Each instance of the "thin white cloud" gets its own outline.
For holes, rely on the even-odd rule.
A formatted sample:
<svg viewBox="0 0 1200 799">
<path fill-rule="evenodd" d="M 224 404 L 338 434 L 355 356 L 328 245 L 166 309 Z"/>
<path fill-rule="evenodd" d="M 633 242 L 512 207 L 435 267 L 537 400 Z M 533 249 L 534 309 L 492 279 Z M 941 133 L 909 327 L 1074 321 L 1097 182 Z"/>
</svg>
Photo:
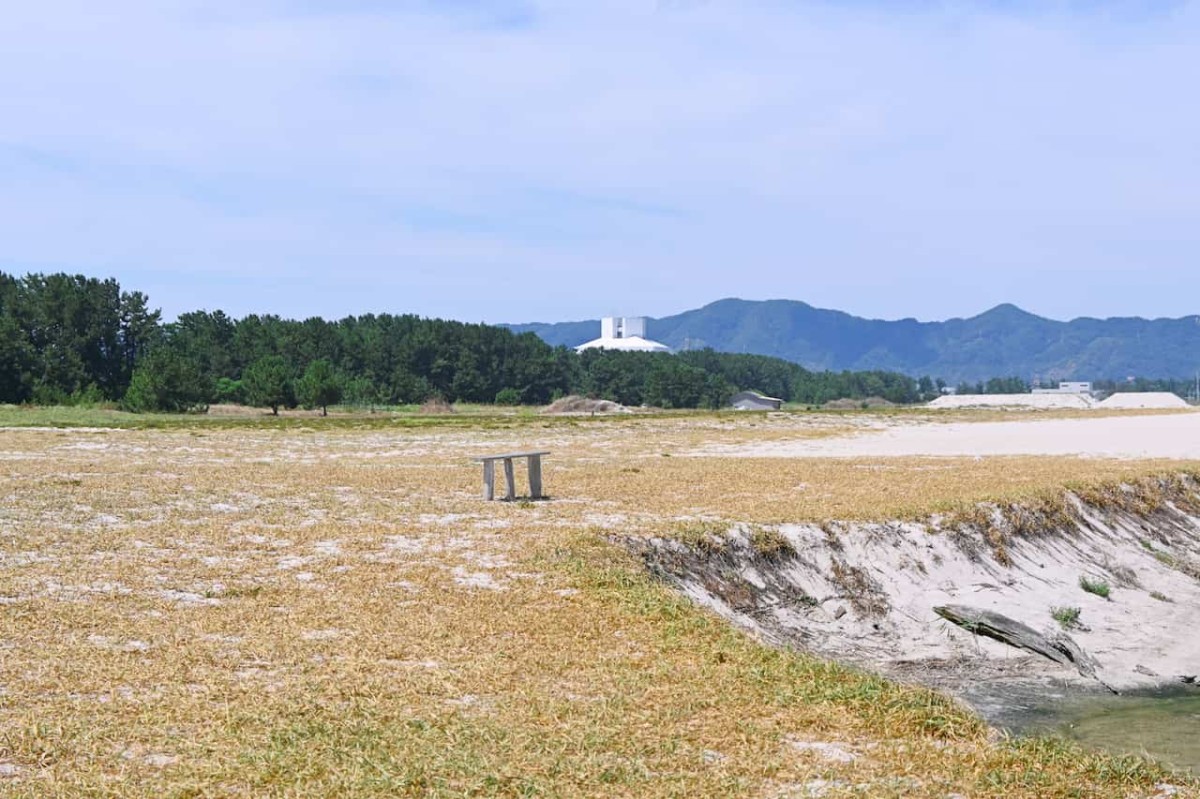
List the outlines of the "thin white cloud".
<svg viewBox="0 0 1200 799">
<path fill-rule="evenodd" d="M 723 296 L 785 296 L 882 316 L 946 317 L 1008 299 L 1050 314 L 1187 313 L 1200 281 L 1189 259 L 1199 242 L 1200 114 L 1191 102 L 1200 14 L 1195 3 L 1056 4 L 731 2 L 494 3 L 270 2 L 231 4 L 121 0 L 106 4 L 49 0 L 15 6 L 0 22 L 0 94 L 7 112 L 0 137 L 0 269 L 62 268 L 117 276 L 175 314 L 196 305 L 308 315 L 393 310 L 499 320 L 592 316 L 596 307 L 664 314 Z"/>
</svg>

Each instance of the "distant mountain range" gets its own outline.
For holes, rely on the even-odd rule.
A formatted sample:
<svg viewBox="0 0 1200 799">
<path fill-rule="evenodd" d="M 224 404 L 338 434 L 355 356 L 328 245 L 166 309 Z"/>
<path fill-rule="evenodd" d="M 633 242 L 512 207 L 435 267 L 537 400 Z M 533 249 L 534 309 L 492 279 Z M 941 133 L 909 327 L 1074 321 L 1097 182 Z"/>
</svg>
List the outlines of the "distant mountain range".
<svg viewBox="0 0 1200 799">
<path fill-rule="evenodd" d="M 726 299 L 673 316 L 647 320 L 647 336 L 677 349 L 700 348 L 776 356 L 815 370 L 892 370 L 915 376 L 941 377 L 952 383 L 1006 376 L 1052 380 L 1124 379 L 1129 376 L 1157 378 L 1189 378 L 1200 369 L 1200 315 L 1174 319 L 1113 318 L 1107 319 L 1081 318 L 1066 322 L 1042 318 L 1007 303 L 970 318 L 933 322 L 872 320 L 789 300 L 753 301 Z M 575 346 L 599 336 L 599 319 L 576 322 L 506 325 L 516 332 L 532 331 L 552 345 Z"/>
</svg>

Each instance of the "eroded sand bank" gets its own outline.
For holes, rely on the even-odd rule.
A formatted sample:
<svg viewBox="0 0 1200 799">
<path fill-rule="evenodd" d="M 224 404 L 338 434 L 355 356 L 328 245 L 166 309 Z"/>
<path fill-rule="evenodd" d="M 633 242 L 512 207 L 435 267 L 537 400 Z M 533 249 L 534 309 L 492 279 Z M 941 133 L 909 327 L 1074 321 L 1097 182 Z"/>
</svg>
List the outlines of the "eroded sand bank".
<svg viewBox="0 0 1200 799">
<path fill-rule="evenodd" d="M 994 721 L 1012 710 L 1011 696 L 1047 696 L 1051 685 L 1103 692 L 1153 688 L 1194 682 L 1200 670 L 1200 644 L 1189 609 L 1200 605 L 1200 585 L 1195 576 L 1200 559 L 1200 520 L 1169 503 L 1146 514 L 1087 505 L 1068 495 L 1075 510 L 1070 525 L 1005 535 L 1002 544 L 995 530 L 969 526 L 940 529 L 931 523 L 784 525 L 772 528 L 785 544 L 764 551 L 747 528 L 734 528 L 728 537 L 695 547 L 664 539 L 630 541 L 652 570 L 700 604 L 772 643 L 790 646 L 957 693 Z M 1000 613 L 1051 638 L 1067 634 L 1096 662 L 1095 676 L 969 632 L 939 617 L 935 607 L 955 604 Z M 1075 608 L 1079 619 L 1064 630 L 1053 614 L 1060 608 Z M 1106 597 L 1082 589 L 1081 577 L 1105 585 Z M 1200 487 L 1188 478 L 1180 478 L 1187 487 L 1179 497 L 1195 496 Z"/>
</svg>

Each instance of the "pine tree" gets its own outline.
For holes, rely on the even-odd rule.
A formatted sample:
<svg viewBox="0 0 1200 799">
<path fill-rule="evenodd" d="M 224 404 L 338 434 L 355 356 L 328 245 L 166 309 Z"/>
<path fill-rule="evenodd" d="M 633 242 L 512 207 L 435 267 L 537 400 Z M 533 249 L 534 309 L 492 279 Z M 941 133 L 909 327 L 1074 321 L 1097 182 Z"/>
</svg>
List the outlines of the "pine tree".
<svg viewBox="0 0 1200 799">
<path fill-rule="evenodd" d="M 293 402 L 292 372 L 286 361 L 278 355 L 266 355 L 253 362 L 245 369 L 242 382 L 249 402 L 254 406 L 271 408 L 273 414 L 278 416 L 278 409 Z"/>
<path fill-rule="evenodd" d="M 297 385 L 297 394 L 304 407 L 321 407 L 323 417 L 327 415 L 327 407 L 340 401 L 343 391 L 343 383 L 328 360 L 322 358 L 311 362 Z"/>
</svg>

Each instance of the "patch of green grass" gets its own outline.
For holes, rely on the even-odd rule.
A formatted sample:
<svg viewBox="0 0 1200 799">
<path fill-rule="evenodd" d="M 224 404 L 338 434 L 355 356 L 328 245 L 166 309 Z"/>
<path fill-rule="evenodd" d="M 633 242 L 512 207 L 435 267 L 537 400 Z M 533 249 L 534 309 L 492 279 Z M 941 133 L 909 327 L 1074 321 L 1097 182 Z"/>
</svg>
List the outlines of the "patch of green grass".
<svg viewBox="0 0 1200 799">
<path fill-rule="evenodd" d="M 1152 591 L 1150 594 L 1151 598 L 1160 601 L 1169 603 L 1173 603 L 1172 599 L 1160 592 L 1156 591 Z"/>
<path fill-rule="evenodd" d="M 1069 630 L 1074 629 L 1079 626 L 1079 621 L 1081 614 L 1081 609 L 1078 607 L 1051 607 L 1050 614 L 1060 625 L 1065 630 Z"/>
<path fill-rule="evenodd" d="M 0 427 L 120 427 L 131 426 L 138 419 L 138 415 L 108 408 L 91 406 L 35 406 L 2 404 L 0 408 Z"/>
<path fill-rule="evenodd" d="M 206 413 L 177 414 L 161 413 L 132 413 L 116 409 L 114 405 L 72 406 L 44 406 L 0 404 L 0 428 L 39 427 L 69 428 L 90 427 L 113 429 L 168 430 L 197 428 L 215 430 L 266 429 L 328 431 L 425 428 L 462 428 L 507 429 L 536 425 L 544 428 L 571 427 L 594 424 L 628 426 L 666 420 L 688 420 L 743 421 L 736 411 L 717 411 L 693 409 L 655 410 L 626 414 L 599 414 L 587 416 L 542 415 L 536 406 L 511 407 L 455 402 L 452 413 L 422 413 L 418 405 L 376 406 L 372 409 L 333 405 L 328 416 L 321 416 L 315 411 L 283 410 L 277 417 L 265 409 L 237 408 L 235 413 L 215 408 Z"/>
<path fill-rule="evenodd" d="M 1106 599 L 1111 599 L 1111 588 L 1107 582 L 1103 580 L 1090 578 L 1085 575 L 1080 577 L 1079 586 L 1086 592 L 1100 597 Z"/>
<path fill-rule="evenodd" d="M 57 428 L 89 427 L 110 429 L 165 430 L 193 429 L 218 430 L 258 429 L 308 431 L 335 431 L 446 428 L 508 429 L 537 423 L 558 425 L 564 423 L 558 418 L 537 416 L 532 409 L 495 408 L 488 406 L 455 406 L 454 413 L 424 414 L 416 406 L 400 406 L 369 411 L 360 409 L 331 409 L 330 415 L 322 417 L 313 412 L 284 411 L 276 417 L 265 410 L 245 408 L 236 413 L 215 412 L 184 414 L 154 413 L 132 413 L 106 407 L 34 406 L 0 405 L 0 428 L 48 427 Z"/>
</svg>

